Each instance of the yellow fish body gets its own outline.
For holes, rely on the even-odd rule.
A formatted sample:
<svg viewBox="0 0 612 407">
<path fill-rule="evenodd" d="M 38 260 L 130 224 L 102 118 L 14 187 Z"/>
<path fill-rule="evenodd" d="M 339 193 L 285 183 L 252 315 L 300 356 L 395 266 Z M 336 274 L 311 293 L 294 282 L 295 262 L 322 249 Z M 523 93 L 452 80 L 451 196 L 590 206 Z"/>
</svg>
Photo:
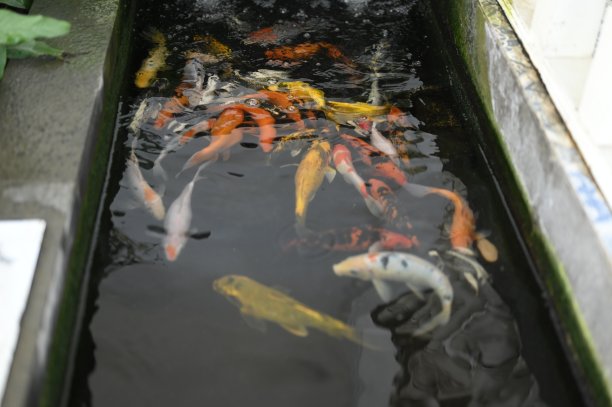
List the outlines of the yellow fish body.
<svg viewBox="0 0 612 407">
<path fill-rule="evenodd" d="M 286 91 L 294 98 L 306 101 L 313 101 L 316 109 L 321 109 L 325 107 L 325 103 L 324 92 L 311 86 L 305 82 L 297 81 L 291 82 L 283 82 L 276 85 L 269 86 L 268 89 L 274 91 Z"/>
<path fill-rule="evenodd" d="M 229 47 L 225 45 L 212 36 L 208 35 L 200 36 L 202 35 L 197 35 L 193 37 L 196 42 L 200 42 L 204 45 L 204 49 L 206 53 L 211 55 L 220 59 L 228 59 L 231 57 L 232 51 Z"/>
<path fill-rule="evenodd" d="M 295 204 L 296 227 L 298 234 L 305 230 L 305 223 L 309 203 L 313 199 L 325 176 L 327 176 L 330 183 L 333 179 L 336 173 L 329 165 L 331 154 L 331 148 L 330 143 L 326 140 L 315 140 L 299 165 L 295 175 L 295 185 L 296 189 L 295 196 L 296 206 Z"/>
<path fill-rule="evenodd" d="M 339 124 L 345 124 L 349 121 L 357 120 L 364 117 L 373 120 L 379 116 L 383 116 L 389 113 L 390 109 L 390 105 L 372 105 L 367 103 L 359 102 L 352 103 L 344 102 L 328 101 L 324 110 L 327 118 Z"/>
<path fill-rule="evenodd" d="M 330 316 L 318 312 L 312 309 L 281 292 L 261 284 L 245 276 L 235 275 L 228 275 L 213 281 L 213 289 L 223 295 L 239 306 L 240 311 L 244 316 L 273 322 L 294 335 L 304 337 L 308 335 L 308 328 L 316 329 L 331 336 L 345 338 L 361 344 L 358 336 L 353 328 Z"/>
<path fill-rule="evenodd" d="M 146 88 L 150 86 L 156 78 L 159 70 L 165 67 L 165 63 L 168 53 L 166 45 L 166 40 L 164 36 L 161 32 L 154 30 L 150 35 L 151 40 L 155 45 L 150 51 L 148 55 L 144 60 L 140 68 L 136 73 L 135 84 L 138 88 Z"/>
</svg>

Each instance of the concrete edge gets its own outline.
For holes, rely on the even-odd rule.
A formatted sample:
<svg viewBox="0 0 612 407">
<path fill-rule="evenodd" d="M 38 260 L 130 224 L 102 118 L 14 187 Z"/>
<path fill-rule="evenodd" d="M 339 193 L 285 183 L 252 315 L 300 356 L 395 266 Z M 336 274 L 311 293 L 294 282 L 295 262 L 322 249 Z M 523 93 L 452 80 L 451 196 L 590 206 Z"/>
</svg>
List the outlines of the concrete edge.
<svg viewBox="0 0 612 407">
<path fill-rule="evenodd" d="M 544 280 L 566 334 L 566 340 L 585 376 L 598 404 L 612 406 L 612 339 L 606 332 L 612 321 L 612 315 L 599 312 L 610 308 L 610 290 L 612 286 L 612 257 L 609 249 L 612 236 L 612 215 L 538 75 L 502 10 L 495 0 L 464 0 L 458 1 L 434 0 L 445 5 L 438 8 L 448 11 L 450 24 L 458 51 L 464 62 L 495 131 L 524 201 L 522 205 L 533 225 L 524 227 L 522 231 L 538 263 Z"/>
<path fill-rule="evenodd" d="M 42 14 L 64 19 L 72 22 L 72 30 L 67 36 L 48 42 L 76 55 L 63 61 L 33 59 L 9 62 L 4 80 L 0 85 L 0 106 L 16 105 L 13 109 L 8 108 L 2 116 L 0 127 L 0 142 L 12 145 L 14 149 L 29 152 L 33 161 L 11 163 L 11 158 L 18 160 L 13 151 L 1 160 L 17 169 L 0 168 L 4 178 L 0 186 L 0 218 L 42 217 L 48 224 L 27 305 L 22 318 L 19 339 L 2 403 L 3 407 L 39 405 L 58 406 L 66 372 L 85 266 L 88 256 L 107 168 L 118 100 L 126 66 L 134 5 L 118 0 L 36 0 L 29 14 Z M 23 194 L 16 199 L 13 190 L 33 186 L 44 187 L 44 194 Z M 22 164 L 31 168 L 25 174 L 17 168 Z M 37 142 L 21 136 L 25 126 L 28 136 Z M 45 157 L 49 162 L 40 163 L 40 157 Z"/>
</svg>

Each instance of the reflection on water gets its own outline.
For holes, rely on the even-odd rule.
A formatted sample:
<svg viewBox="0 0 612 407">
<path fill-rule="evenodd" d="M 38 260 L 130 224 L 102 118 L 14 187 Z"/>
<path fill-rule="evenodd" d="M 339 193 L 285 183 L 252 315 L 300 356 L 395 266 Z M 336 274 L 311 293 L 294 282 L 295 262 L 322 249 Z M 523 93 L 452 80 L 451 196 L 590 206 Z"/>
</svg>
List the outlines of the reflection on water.
<svg viewBox="0 0 612 407">
<path fill-rule="evenodd" d="M 132 107 L 122 116 L 119 131 L 120 150 L 113 167 L 89 297 L 86 324 L 80 341 L 70 405 L 113 406 L 251 405 L 392 406 L 573 406 L 581 404 L 529 270 L 472 135 L 472 127 L 452 100 L 450 79 L 429 30 L 425 5 L 392 0 L 355 2 L 318 1 L 297 3 L 277 1 L 175 2 L 142 5 L 138 25 L 145 35 L 136 43 L 131 93 L 124 98 Z M 354 255 L 362 255 L 354 267 L 333 267 Z"/>
</svg>

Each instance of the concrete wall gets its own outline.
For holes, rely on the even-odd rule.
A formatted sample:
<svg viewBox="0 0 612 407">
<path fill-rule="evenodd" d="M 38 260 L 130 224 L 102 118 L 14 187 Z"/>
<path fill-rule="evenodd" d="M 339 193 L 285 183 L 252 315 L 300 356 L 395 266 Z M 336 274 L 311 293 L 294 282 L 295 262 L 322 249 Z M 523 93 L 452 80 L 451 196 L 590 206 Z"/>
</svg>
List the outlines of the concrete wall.
<svg viewBox="0 0 612 407">
<path fill-rule="evenodd" d="M 507 197 L 522 227 L 522 232 L 541 271 L 541 275 L 562 325 L 567 343 L 579 367 L 587 378 L 598 404 L 611 406 L 612 372 L 612 313 L 606 311 L 612 308 L 612 244 L 612 213 L 593 180 L 590 173 L 540 79 L 496 0 L 431 0 L 441 27 L 448 27 L 448 36 L 471 78 L 486 115 L 495 131 L 502 153 L 510 164 L 510 177 L 516 181 L 518 196 Z"/>
<path fill-rule="evenodd" d="M 19 338 L 2 403 L 3 407 L 34 405 L 58 406 L 62 390 L 81 288 L 107 166 L 120 88 L 126 63 L 131 32 L 131 8 L 117 0 L 35 0 L 30 14 L 43 14 L 72 22 L 71 32 L 66 36 L 48 42 L 71 53 L 65 60 L 35 59 L 9 61 L 4 79 L 0 83 L 0 175 L 0 219 L 37 218 L 45 220 L 47 225 L 26 309 L 22 317 Z"/>
</svg>

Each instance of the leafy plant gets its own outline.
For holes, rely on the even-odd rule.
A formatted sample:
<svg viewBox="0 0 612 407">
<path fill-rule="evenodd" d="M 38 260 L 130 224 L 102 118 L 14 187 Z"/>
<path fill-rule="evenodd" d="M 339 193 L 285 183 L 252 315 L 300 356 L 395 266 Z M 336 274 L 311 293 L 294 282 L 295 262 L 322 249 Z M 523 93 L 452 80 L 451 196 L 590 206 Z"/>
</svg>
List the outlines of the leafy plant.
<svg viewBox="0 0 612 407">
<path fill-rule="evenodd" d="M 18 59 L 19 58 L 34 57 L 46 55 L 56 57 L 61 57 L 63 53 L 62 50 L 52 47 L 37 38 L 51 38 L 64 35 L 68 33 L 70 29 L 70 23 L 65 21 L 39 15 L 24 15 L 5 9 L 0 9 L 0 79 L 2 79 L 4 73 L 4 69 L 8 58 Z M 16 7 L 25 7 L 30 0 L 0 0 L 1 3 Z"/>
</svg>

